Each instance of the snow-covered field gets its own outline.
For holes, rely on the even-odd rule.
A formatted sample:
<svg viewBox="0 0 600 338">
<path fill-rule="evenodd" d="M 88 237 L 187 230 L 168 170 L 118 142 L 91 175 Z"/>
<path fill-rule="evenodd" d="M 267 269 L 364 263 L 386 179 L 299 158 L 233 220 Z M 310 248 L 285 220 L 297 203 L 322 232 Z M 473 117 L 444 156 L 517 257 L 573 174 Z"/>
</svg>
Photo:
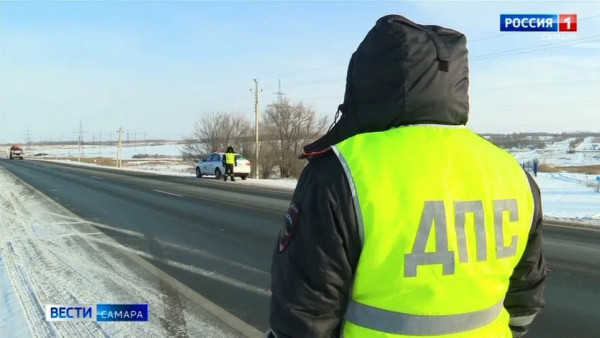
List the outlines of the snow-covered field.
<svg viewBox="0 0 600 338">
<path fill-rule="evenodd" d="M 113 231 L 125 231 L 107 225 L 91 223 L 76 216 L 20 181 L 3 169 L 0 172 L 0 337 L 160 337 L 176 335 L 172 328 L 178 329 L 181 325 L 172 322 L 173 311 L 166 312 L 166 307 L 175 303 L 168 297 L 177 297 L 179 318 L 184 324 L 185 331 L 189 336 L 206 337 L 229 337 L 237 335 L 220 320 L 211 315 L 198 304 L 171 290 L 169 285 L 152 274 L 135 257 L 142 254 L 125 248 L 97 229 L 109 228 Z M 94 304 L 99 303 L 149 303 L 150 318 L 149 322 L 45 322 L 44 309 L 46 304 Z M 159 243 L 167 246 L 171 243 Z M 165 262 L 172 265 L 177 262 Z"/>
<path fill-rule="evenodd" d="M 583 221 L 589 223 L 596 223 L 600 224 L 600 193 L 596 192 L 597 183 L 595 175 L 560 173 L 538 173 L 536 180 L 541 189 L 544 215 L 547 217 Z"/>
<path fill-rule="evenodd" d="M 183 145 L 172 140 L 171 142 L 162 142 L 159 144 L 138 142 L 138 143 L 122 144 L 121 159 L 131 159 L 135 155 L 143 154 L 169 156 L 175 158 L 180 158 Z M 25 156 L 30 157 L 36 154 L 47 154 L 51 157 L 78 157 L 80 153 L 77 145 L 33 145 L 29 147 L 22 146 L 25 152 Z M 117 147 L 115 142 L 111 146 L 107 145 L 84 145 L 82 149 L 82 157 L 94 157 L 117 158 Z M 9 146 L 2 150 L 7 156 Z"/>
<path fill-rule="evenodd" d="M 537 181 L 542 193 L 544 215 L 549 218 L 558 218 L 568 220 L 574 220 L 600 224 L 600 193 L 596 192 L 597 183 L 596 179 L 597 175 L 562 172 L 556 173 L 538 173 Z M 576 138 L 570 138 L 563 141 L 548 143 L 546 147 L 541 149 L 511 149 L 510 151 L 520 163 L 530 163 L 536 158 L 540 164 L 547 164 L 552 166 L 565 168 L 577 166 L 600 166 L 600 137 L 585 137 L 578 145 Z M 589 172 L 594 172 L 592 167 Z"/>
<path fill-rule="evenodd" d="M 566 140 L 549 144 L 546 148 L 530 150 L 522 149 L 511 149 L 510 151 L 520 163 L 529 162 L 538 159 L 539 163 L 543 163 L 555 166 L 570 166 L 593 165 L 600 164 L 600 140 L 594 137 L 586 137 L 576 148 L 570 149 L 571 142 L 575 141 L 575 138 L 570 138 Z"/>
</svg>

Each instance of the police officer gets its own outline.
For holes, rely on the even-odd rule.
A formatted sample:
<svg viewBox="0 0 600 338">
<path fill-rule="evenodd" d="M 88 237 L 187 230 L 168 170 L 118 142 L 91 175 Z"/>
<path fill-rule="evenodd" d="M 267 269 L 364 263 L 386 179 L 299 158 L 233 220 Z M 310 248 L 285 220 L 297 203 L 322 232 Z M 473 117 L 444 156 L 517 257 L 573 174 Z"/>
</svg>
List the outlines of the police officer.
<svg viewBox="0 0 600 338">
<path fill-rule="evenodd" d="M 269 335 L 280 337 L 383 337 L 504 337 L 523 336 L 536 315 L 544 307 L 545 263 L 542 253 L 540 192 L 535 182 L 510 154 L 498 148 L 465 127 L 469 112 L 466 38 L 462 33 L 442 27 L 418 25 L 401 16 L 391 15 L 380 18 L 352 56 L 349 64 L 344 102 L 339 109 L 343 116 L 324 137 L 305 147 L 303 156 L 310 161 L 299 179 L 291 204 L 286 214 L 273 257 Z M 382 165 L 376 154 L 386 154 L 386 164 Z"/>
<path fill-rule="evenodd" d="M 236 154 L 233 149 L 233 147 L 229 146 L 224 154 L 222 159 L 222 163 L 225 169 L 224 180 L 225 181 L 227 181 L 227 175 L 229 174 L 231 178 L 231 181 L 235 181 L 234 176 L 234 167 L 238 165 L 237 164 Z"/>
</svg>

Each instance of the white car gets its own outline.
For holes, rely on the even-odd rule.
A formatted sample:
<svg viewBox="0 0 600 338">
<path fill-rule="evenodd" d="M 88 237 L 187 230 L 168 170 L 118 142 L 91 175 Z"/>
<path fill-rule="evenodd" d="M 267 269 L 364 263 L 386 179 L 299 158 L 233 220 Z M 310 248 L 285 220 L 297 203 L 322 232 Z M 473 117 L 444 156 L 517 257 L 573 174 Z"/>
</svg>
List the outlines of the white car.
<svg viewBox="0 0 600 338">
<path fill-rule="evenodd" d="M 196 177 L 200 178 L 205 175 L 214 175 L 216 179 L 220 179 L 225 172 L 225 169 L 222 163 L 222 158 L 225 154 L 221 152 L 217 152 L 210 154 L 196 164 Z M 243 181 L 249 176 L 251 167 L 251 162 L 239 154 L 236 154 L 237 166 L 234 167 L 234 177 L 241 177 Z"/>
</svg>

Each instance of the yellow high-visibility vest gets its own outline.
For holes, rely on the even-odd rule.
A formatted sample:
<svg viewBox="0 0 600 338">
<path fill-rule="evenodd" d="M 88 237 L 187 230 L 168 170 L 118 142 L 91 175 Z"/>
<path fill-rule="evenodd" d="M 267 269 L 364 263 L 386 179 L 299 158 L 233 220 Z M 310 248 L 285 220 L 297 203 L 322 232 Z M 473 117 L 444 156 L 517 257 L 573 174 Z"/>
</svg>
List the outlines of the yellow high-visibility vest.
<svg viewBox="0 0 600 338">
<path fill-rule="evenodd" d="M 226 164 L 235 164 L 235 153 L 225 153 L 226 160 Z"/>
<path fill-rule="evenodd" d="M 341 162 L 351 187 L 363 246 L 343 326 L 343 337 L 512 337 L 509 327 L 509 316 L 503 305 L 510 278 L 525 249 L 534 213 L 534 201 L 526 174 L 511 155 L 462 126 L 419 125 L 396 128 L 386 131 L 356 135 L 332 147 Z M 385 164 L 380 161 L 377 154 L 387 154 Z"/>
</svg>

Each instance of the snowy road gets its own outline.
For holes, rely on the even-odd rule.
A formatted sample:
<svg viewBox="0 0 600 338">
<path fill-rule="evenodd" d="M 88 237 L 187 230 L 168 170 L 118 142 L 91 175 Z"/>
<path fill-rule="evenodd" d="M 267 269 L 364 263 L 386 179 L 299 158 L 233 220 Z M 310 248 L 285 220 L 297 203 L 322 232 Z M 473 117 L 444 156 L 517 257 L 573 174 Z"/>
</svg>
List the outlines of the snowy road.
<svg viewBox="0 0 600 338">
<path fill-rule="evenodd" d="M 129 252 L 150 262 L 184 285 L 260 330 L 267 329 L 270 258 L 283 214 L 291 197 L 290 192 L 244 186 L 207 179 L 162 176 L 145 173 L 134 173 L 29 161 L 12 161 L 0 160 L 1 165 L 90 223 L 90 231 L 99 235 L 79 236 L 84 238 L 107 235 L 114 245 L 101 245 L 105 251 L 118 244 L 127 247 Z M 550 269 L 547 293 L 547 308 L 534 325 L 530 337 L 596 337 L 600 331 L 600 312 L 596 310 L 600 300 L 600 259 L 600 231 L 575 229 L 547 225 L 545 231 L 545 247 Z M 174 320 L 181 329 L 188 325 L 188 305 L 182 307 L 185 321 Z M 140 269 L 132 272 L 141 280 L 135 286 L 144 285 L 145 273 Z M 99 276 L 112 276 L 113 271 L 98 270 Z M 90 254 L 87 259 L 91 262 L 108 256 L 104 254 L 99 258 Z M 131 268 L 135 265 L 122 264 L 113 269 Z M 170 290 L 171 299 L 176 299 L 179 291 Z M 3 255 L 10 250 L 3 239 Z M 106 266 L 119 265 L 112 260 Z M 120 299 L 132 297 L 126 293 Z"/>
<path fill-rule="evenodd" d="M 265 328 L 269 295 L 269 272 L 270 258 L 277 234 L 277 228 L 289 203 L 290 193 L 271 190 L 259 190 L 239 185 L 233 185 L 210 179 L 200 180 L 193 178 L 159 176 L 146 173 L 127 173 L 31 161 L 0 161 L 1 165 L 81 217 L 92 222 L 95 228 L 142 257 L 175 279 L 241 319 L 261 329 Z"/>
<path fill-rule="evenodd" d="M 171 336 L 184 337 L 191 336 L 230 337 L 243 336 L 240 332 L 229 325 L 230 316 L 217 317 L 213 308 L 205 309 L 206 302 L 198 300 L 192 292 L 190 298 L 179 292 L 177 285 L 171 285 L 168 278 L 157 278 L 157 271 L 149 271 L 148 264 L 139 258 L 149 256 L 126 248 L 101 232 L 103 225 L 85 221 L 22 182 L 4 169 L 0 169 L 0 337 L 47 337 L 52 336 L 75 337 L 158 337 Z M 150 321 L 146 323 L 46 322 L 44 318 L 44 308 L 46 304 L 93 304 L 98 303 L 149 303 Z M 259 333 L 247 329 L 244 334 Z"/>
</svg>

